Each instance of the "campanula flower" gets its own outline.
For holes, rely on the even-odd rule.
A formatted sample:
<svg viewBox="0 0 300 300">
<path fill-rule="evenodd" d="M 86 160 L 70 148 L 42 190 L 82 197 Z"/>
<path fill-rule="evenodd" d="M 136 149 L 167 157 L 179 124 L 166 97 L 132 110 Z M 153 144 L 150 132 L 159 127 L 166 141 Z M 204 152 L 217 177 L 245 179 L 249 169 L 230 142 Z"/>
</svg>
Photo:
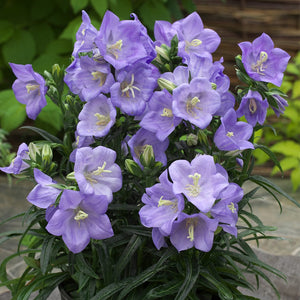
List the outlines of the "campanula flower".
<svg viewBox="0 0 300 300">
<path fill-rule="evenodd" d="M 172 108 L 172 95 L 168 91 L 164 89 L 163 91 L 155 91 L 152 97 L 148 103 L 148 108 L 147 112 L 142 119 L 139 125 L 149 131 L 154 132 L 159 140 L 164 141 L 175 128 L 181 121 L 181 119 L 173 115 Z"/>
<path fill-rule="evenodd" d="M 41 111 L 43 107 L 47 105 L 47 102 L 45 97 L 47 89 L 44 78 L 39 74 L 33 71 L 32 65 L 29 64 L 25 65 L 10 63 L 12 70 L 17 78 L 14 82 L 12 86 L 16 99 L 21 103 L 26 105 L 26 112 L 29 118 L 35 120 L 38 115 Z"/>
<path fill-rule="evenodd" d="M 1 167 L 0 170 L 6 173 L 11 174 L 19 174 L 24 170 L 30 167 L 30 165 L 23 160 L 28 160 L 30 159 L 29 154 L 29 149 L 27 145 L 28 144 L 22 143 L 19 147 L 17 152 L 17 156 L 12 160 L 11 164 L 7 167 Z"/>
<path fill-rule="evenodd" d="M 157 85 L 157 79 L 153 73 L 152 67 L 148 64 L 139 62 L 133 65 L 123 69 L 117 72 L 116 77 L 117 82 L 113 84 L 110 90 L 111 94 L 111 100 L 114 106 L 118 107 L 124 112 L 130 115 L 140 115 L 144 112 L 146 105 L 153 93 L 153 92 Z"/>
<path fill-rule="evenodd" d="M 105 195 L 110 203 L 113 197 L 111 193 L 118 191 L 122 186 L 122 176 L 120 167 L 115 163 L 116 157 L 116 153 L 114 150 L 101 146 L 99 146 L 94 148 L 84 147 L 77 149 L 74 168 L 75 177 L 81 192 L 88 194 Z"/>
<path fill-rule="evenodd" d="M 241 121 L 237 121 L 236 113 L 232 107 L 221 119 L 221 124 L 217 130 L 214 137 L 214 142 L 220 150 L 229 151 L 237 150 L 254 149 L 254 147 L 252 143 L 248 141 L 252 135 L 253 128 L 250 124 Z"/>
<path fill-rule="evenodd" d="M 210 251 L 212 247 L 214 238 L 214 233 L 218 226 L 218 220 L 212 219 L 201 213 L 190 215 L 184 214 L 186 213 L 181 213 L 176 221 L 174 221 L 172 229 L 170 236 L 170 241 L 178 251 L 186 250 L 194 247 L 199 250 L 206 252 Z"/>
<path fill-rule="evenodd" d="M 165 152 L 168 147 L 169 143 L 168 139 L 161 141 L 157 138 L 155 134 L 143 128 L 141 128 L 131 138 L 128 142 L 128 146 L 130 147 L 131 154 L 135 162 L 139 164 L 142 168 L 142 165 L 140 161 L 140 157 L 144 152 L 145 148 L 150 144 L 153 148 L 155 159 L 155 161 L 159 161 L 164 165 L 168 164 L 167 163 L 167 158 Z"/>
<path fill-rule="evenodd" d="M 279 115 L 284 113 L 285 109 L 288 105 L 288 103 L 285 99 L 280 96 L 276 94 L 274 95 L 272 95 L 276 102 L 278 106 L 277 108 L 273 106 L 271 106 L 271 107 L 277 116 L 278 118 L 279 116 Z"/>
<path fill-rule="evenodd" d="M 56 236 L 61 236 L 70 251 L 77 253 L 81 252 L 88 244 L 91 238 L 99 240 L 105 239 L 113 236 L 113 232 L 109 218 L 106 214 L 108 203 L 106 196 L 102 195 L 87 195 L 78 191 L 68 190 L 64 190 L 59 203 L 58 208 L 51 217 L 46 227 L 47 231 Z"/>
<path fill-rule="evenodd" d="M 35 168 L 34 171 L 34 177 L 36 182 L 38 183 L 29 194 L 26 199 L 32 204 L 38 207 L 43 208 L 47 208 L 51 205 L 54 204 L 61 191 L 61 190 L 58 189 L 50 185 L 56 184 L 56 181 L 55 181 L 49 176 L 45 174 L 41 171 L 40 170 Z"/>
<path fill-rule="evenodd" d="M 262 35 L 255 39 L 252 43 L 248 42 L 243 42 L 238 44 L 242 51 L 242 61 L 246 71 L 251 78 L 258 81 L 269 82 L 279 86 L 281 85 L 283 77 L 283 73 L 287 66 L 290 56 L 287 52 L 279 48 L 274 48 L 274 44 L 270 36 L 264 33 Z"/>
<path fill-rule="evenodd" d="M 191 162 L 191 163 L 185 160 L 177 160 L 172 163 L 169 168 L 169 173 L 173 183 L 173 192 L 176 194 L 183 193 L 189 201 L 197 207 L 200 211 L 205 213 L 209 212 L 211 208 L 214 204 L 220 191 L 229 185 L 228 180 L 222 173 L 224 172 L 219 172 L 212 156 L 206 155 L 197 155 Z"/>
<path fill-rule="evenodd" d="M 78 117 L 79 121 L 77 125 L 77 131 L 79 136 L 91 136 L 100 137 L 104 136 L 109 132 L 110 128 L 114 125 L 116 116 L 116 110 L 108 98 L 101 93 L 99 96 L 91 100 L 85 104 L 83 108 Z"/>
<path fill-rule="evenodd" d="M 259 92 L 255 91 L 249 90 L 247 94 L 242 98 L 240 106 L 236 112 L 237 117 L 240 117 L 244 115 L 248 123 L 252 125 L 253 126 L 255 126 L 257 122 L 262 125 L 263 125 L 264 122 L 266 117 L 267 111 L 267 109 L 269 105 L 267 100 L 263 100 L 262 97 Z"/>
<path fill-rule="evenodd" d="M 212 115 L 219 109 L 221 101 L 220 100 L 220 95 L 216 91 L 212 89 L 211 83 L 205 78 L 195 78 L 188 84 L 183 84 L 179 86 L 173 90 L 173 114 L 176 116 L 188 121 L 202 129 L 206 128 L 212 120 Z"/>
<path fill-rule="evenodd" d="M 182 195 L 173 193 L 172 188 L 172 183 L 168 179 L 168 174 L 166 169 L 160 176 L 159 179 L 160 183 L 156 184 L 151 187 L 146 189 L 146 193 L 142 196 L 142 201 L 145 205 L 140 209 L 139 213 L 141 222 L 143 226 L 148 227 L 159 228 L 161 233 L 165 235 L 169 235 L 171 231 L 173 222 L 182 211 L 184 208 L 184 200 Z"/>
</svg>

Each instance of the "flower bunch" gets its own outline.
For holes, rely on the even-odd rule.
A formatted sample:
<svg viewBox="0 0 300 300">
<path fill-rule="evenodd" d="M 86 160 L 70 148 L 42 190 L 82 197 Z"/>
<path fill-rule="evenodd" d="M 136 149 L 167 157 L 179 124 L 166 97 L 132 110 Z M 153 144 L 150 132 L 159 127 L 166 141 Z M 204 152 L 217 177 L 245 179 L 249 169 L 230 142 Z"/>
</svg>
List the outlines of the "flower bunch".
<svg viewBox="0 0 300 300">
<path fill-rule="evenodd" d="M 223 60 L 213 61 L 212 54 L 220 44 L 220 38 L 214 30 L 204 28 L 199 14 L 194 13 L 176 22 L 156 21 L 154 29 L 155 42 L 148 36 L 147 31 L 134 13 L 132 19 L 122 21 L 110 11 L 106 11 L 99 31 L 93 26 L 87 13 L 83 11 L 81 25 L 77 33 L 71 64 L 64 70 L 55 64 L 51 73 L 45 72 L 44 77 L 34 72 L 30 65 L 10 64 L 17 78 L 13 86 L 17 100 L 26 105 L 28 117 L 34 120 L 46 104 L 46 96 L 59 106 L 64 115 L 64 130 L 62 139 L 35 127 L 29 127 L 45 139 L 21 145 L 14 161 L 1 171 L 35 179 L 36 185 L 26 198 L 33 206 L 30 212 L 34 219 L 26 233 L 40 241 L 30 246 L 49 252 L 47 256 L 41 255 L 42 275 L 49 275 L 54 266 L 61 268 L 56 284 L 71 278 L 76 284 L 77 293 L 85 298 L 105 299 L 103 289 L 109 289 L 108 297 L 120 292 L 118 300 L 144 284 L 147 296 L 154 292 L 153 284 L 145 283 L 158 271 L 158 285 L 167 283 L 175 268 L 180 268 L 171 257 L 183 258 L 195 277 L 192 286 L 176 281 L 169 292 L 181 299 L 190 293 L 199 295 L 199 291 L 219 294 L 222 300 L 227 295 L 240 295 L 236 287 L 243 284 L 237 281 L 230 285 L 228 274 L 215 280 L 210 276 L 215 257 L 208 260 L 209 269 L 205 275 L 200 272 L 205 256 L 225 252 L 229 258 L 217 263 L 225 265 L 229 263 L 235 272 L 238 268 L 230 256 L 231 252 L 223 249 L 237 243 L 244 252 L 249 251 L 238 232 L 237 223 L 240 214 L 247 214 L 243 209 L 256 191 L 245 194 L 242 186 L 246 180 L 250 180 L 267 189 L 281 192 L 266 180 L 252 175 L 252 150 L 260 147 L 278 164 L 271 151 L 254 143 L 254 132 L 264 124 L 268 107 L 281 115 L 287 103 L 279 89 L 271 87 L 267 83 L 280 85 L 289 57 L 285 51 L 275 48 L 270 37 L 265 33 L 252 42 L 239 43 L 243 54 L 236 57 L 237 75 L 243 83 L 234 96 L 229 90 L 231 81 L 224 73 Z M 196 279 L 201 275 L 211 285 L 206 289 Z M 23 289 L 13 291 L 20 296 L 28 289 L 23 275 Z M 33 284 L 40 273 L 35 270 L 29 270 Z M 163 272 L 162 264 L 167 261 L 171 267 Z M 191 257 L 197 260 L 197 266 L 191 267 Z M 38 223 L 42 229 L 36 231 L 32 226 Z M 87 272 L 81 269 L 83 261 L 87 266 Z M 143 262 L 144 255 L 150 255 L 149 261 Z M 115 276 L 110 275 L 109 267 L 113 269 Z M 51 284 L 44 284 L 51 290 Z M 112 285 L 121 280 L 118 286 Z"/>
</svg>

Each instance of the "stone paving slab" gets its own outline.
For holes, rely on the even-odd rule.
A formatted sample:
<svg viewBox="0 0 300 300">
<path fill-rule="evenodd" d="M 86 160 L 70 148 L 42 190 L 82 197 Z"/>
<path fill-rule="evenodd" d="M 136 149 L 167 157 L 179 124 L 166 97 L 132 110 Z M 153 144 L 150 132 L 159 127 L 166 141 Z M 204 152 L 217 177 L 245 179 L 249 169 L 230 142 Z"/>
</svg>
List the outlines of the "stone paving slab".
<svg viewBox="0 0 300 300">
<path fill-rule="evenodd" d="M 252 209 L 265 225 L 275 226 L 279 229 L 275 232 L 270 232 L 270 235 L 282 236 L 283 240 L 271 240 L 261 241 L 259 249 L 256 249 L 255 243 L 251 243 L 257 254 L 263 261 L 282 271 L 288 278 L 287 282 L 272 276 L 271 277 L 282 296 L 281 300 L 296 300 L 300 299 L 300 221 L 300 209 L 283 197 L 278 197 L 282 203 L 283 210 L 281 214 L 278 205 L 275 200 L 269 197 L 264 190 L 260 189 L 255 198 L 251 200 Z M 14 180 L 9 188 L 6 176 L 0 176 L 0 222 L 8 217 L 23 212 L 31 206 L 26 200 L 26 197 L 35 184 L 23 181 Z M 260 299 L 265 300 L 278 299 L 267 283 L 261 280 L 260 290 L 252 293 L 248 291 L 244 291 L 246 294 L 258 297 Z M 0 262 L 9 255 L 15 252 L 18 242 L 16 238 L 0 245 Z M 21 258 L 17 258 L 8 264 L 8 271 L 12 277 L 18 276 L 24 269 L 24 264 Z M 291 184 L 288 180 L 284 180 L 276 178 L 271 180 L 300 202 L 300 191 L 296 192 L 292 192 Z M 21 220 L 15 220 L 7 225 L 0 227 L 0 232 L 17 229 L 21 227 Z M 0 288 L 0 300 L 7 300 L 12 299 L 9 292 L 5 287 Z M 59 299 L 59 291 L 56 289 L 47 300 L 55 300 Z M 246 192 L 252 189 L 256 185 L 248 184 L 245 188 Z M 30 299 L 34 299 L 33 295 Z"/>
</svg>

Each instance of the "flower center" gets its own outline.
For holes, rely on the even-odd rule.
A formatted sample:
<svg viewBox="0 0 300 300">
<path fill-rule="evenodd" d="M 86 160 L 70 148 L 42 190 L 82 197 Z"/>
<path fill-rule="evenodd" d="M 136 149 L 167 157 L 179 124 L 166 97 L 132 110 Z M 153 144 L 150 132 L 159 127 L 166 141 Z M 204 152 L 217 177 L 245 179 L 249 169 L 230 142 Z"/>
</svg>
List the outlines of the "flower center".
<svg viewBox="0 0 300 300">
<path fill-rule="evenodd" d="M 75 216 L 74 215 L 74 220 L 79 221 L 86 219 L 88 216 L 89 215 L 80 209 L 78 209 L 78 210 Z"/>
<path fill-rule="evenodd" d="M 198 39 L 194 39 L 190 42 L 186 41 L 185 50 L 187 53 L 191 47 L 196 47 L 202 44 L 202 41 Z"/>
<path fill-rule="evenodd" d="M 165 199 L 164 200 L 162 195 L 159 200 L 158 205 L 157 207 L 166 206 L 171 206 L 172 209 L 176 212 L 178 211 L 177 200 L 176 198 L 174 201 Z"/>
<path fill-rule="evenodd" d="M 97 169 L 91 172 L 86 172 L 84 175 L 87 181 L 88 181 L 92 184 L 96 184 L 99 182 L 92 176 L 98 176 L 102 177 L 102 173 L 110 173 L 113 171 L 109 170 L 105 170 L 106 162 L 104 162 L 102 166 L 97 168 Z"/>
<path fill-rule="evenodd" d="M 94 116 L 99 120 L 96 123 L 96 125 L 101 126 L 106 126 L 110 121 L 110 116 L 108 115 L 102 115 L 98 113 L 95 113 Z"/>
<path fill-rule="evenodd" d="M 140 157 L 143 153 L 145 150 L 147 146 L 150 146 L 147 144 L 143 145 L 142 145 L 134 147 L 134 151 L 137 157 L 140 158 Z"/>
<path fill-rule="evenodd" d="M 253 98 L 251 98 L 249 102 L 249 109 L 252 114 L 253 114 L 255 113 L 257 109 L 257 105 L 255 99 Z"/>
<path fill-rule="evenodd" d="M 108 52 L 116 58 L 114 59 L 118 59 L 119 53 L 119 52 L 121 49 L 123 44 L 122 40 L 118 40 L 116 43 L 109 46 L 107 46 L 107 52 Z"/>
<path fill-rule="evenodd" d="M 262 72 L 264 72 L 266 68 L 266 67 L 262 64 L 266 62 L 268 58 L 268 54 L 264 51 L 261 51 L 259 57 L 259 59 L 255 62 L 257 63 L 252 63 L 251 67 L 252 69 L 252 70 L 261 75 L 266 75 Z"/>
<path fill-rule="evenodd" d="M 39 85 L 37 84 L 27 84 L 26 87 L 28 95 L 29 93 L 34 91 L 38 89 L 39 89 Z"/>
<path fill-rule="evenodd" d="M 188 100 L 186 103 L 186 110 L 188 114 L 194 117 L 195 115 L 195 109 L 201 110 L 202 109 L 198 107 L 197 104 L 200 103 L 200 99 L 197 97 L 193 97 L 193 98 Z"/>
<path fill-rule="evenodd" d="M 104 85 L 106 80 L 107 74 L 105 73 L 103 73 L 99 71 L 94 71 L 96 72 L 92 72 L 91 75 L 93 76 L 93 80 L 97 80 L 100 79 L 99 87 L 100 85 L 100 87 Z"/>
<path fill-rule="evenodd" d="M 236 212 L 236 209 L 233 202 L 231 202 L 229 206 L 228 204 L 228 208 L 232 211 L 230 212 L 234 213 Z"/>
<path fill-rule="evenodd" d="M 161 116 L 166 117 L 173 117 L 173 114 L 171 109 L 165 108 L 163 110 L 163 114 L 162 112 Z"/>
<path fill-rule="evenodd" d="M 192 243 L 194 240 L 194 228 L 197 224 L 198 220 L 194 218 L 189 218 L 187 219 L 186 220 L 186 225 L 188 228 L 188 234 L 187 239 L 189 239 Z"/>
<path fill-rule="evenodd" d="M 199 181 L 201 177 L 201 174 L 197 173 L 194 173 L 194 175 L 189 175 L 188 177 L 193 179 L 193 184 L 187 184 L 185 188 L 189 193 L 187 194 L 192 197 L 196 197 L 200 194 L 200 190 Z"/>
<path fill-rule="evenodd" d="M 121 84 L 122 97 L 123 96 L 125 95 L 128 99 L 130 96 L 129 92 L 131 92 L 133 98 L 135 98 L 135 95 L 134 90 L 140 91 L 140 89 L 132 84 L 134 84 L 134 74 L 132 74 L 131 77 L 131 82 L 129 84 L 125 81 L 124 80 Z"/>
<path fill-rule="evenodd" d="M 226 136 L 231 137 L 235 136 L 234 135 L 234 133 L 230 131 L 228 131 L 226 135 Z"/>
</svg>

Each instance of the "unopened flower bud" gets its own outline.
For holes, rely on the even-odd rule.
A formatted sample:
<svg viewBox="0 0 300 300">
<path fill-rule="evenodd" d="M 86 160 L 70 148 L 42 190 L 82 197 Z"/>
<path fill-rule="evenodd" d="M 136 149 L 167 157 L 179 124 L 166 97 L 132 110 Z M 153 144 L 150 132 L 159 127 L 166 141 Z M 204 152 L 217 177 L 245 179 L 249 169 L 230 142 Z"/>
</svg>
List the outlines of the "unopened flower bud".
<svg viewBox="0 0 300 300">
<path fill-rule="evenodd" d="M 55 76 L 59 77 L 61 70 L 60 66 L 58 64 L 54 64 L 52 67 L 52 75 Z"/>
<path fill-rule="evenodd" d="M 197 135 L 191 133 L 191 135 L 190 133 L 187 137 L 187 141 L 186 141 L 188 146 L 193 146 L 197 145 L 198 141 L 198 139 Z"/>
<path fill-rule="evenodd" d="M 46 145 L 43 145 L 42 150 L 42 161 L 46 163 L 46 164 L 50 164 L 52 160 L 53 156 L 52 150 L 50 146 L 48 144 L 44 144 Z"/>
<path fill-rule="evenodd" d="M 198 138 L 201 144 L 208 145 L 208 140 L 207 136 L 203 130 L 199 130 L 198 133 Z"/>
<path fill-rule="evenodd" d="M 153 149 L 152 145 L 146 145 L 145 148 L 140 157 L 140 160 L 143 166 L 146 167 L 151 167 L 155 162 L 155 158 Z"/>
<path fill-rule="evenodd" d="M 160 56 L 166 60 L 169 61 L 170 59 L 169 60 L 168 50 L 162 47 L 155 46 L 155 49 L 157 53 L 158 59 L 159 57 Z"/>
<path fill-rule="evenodd" d="M 130 159 L 126 159 L 125 162 L 125 167 L 129 173 L 130 172 L 133 175 L 140 177 L 143 175 L 142 171 L 140 167 L 137 163 Z"/>
<path fill-rule="evenodd" d="M 28 147 L 29 151 L 29 155 L 31 159 L 31 160 L 36 161 L 37 159 L 37 155 L 40 155 L 40 150 L 34 143 L 30 143 Z"/>
<path fill-rule="evenodd" d="M 66 175 L 67 180 L 74 181 L 76 181 L 75 176 L 75 172 L 70 172 L 72 173 L 67 174 L 67 177 Z"/>
<path fill-rule="evenodd" d="M 173 89 L 175 89 L 177 86 L 175 84 L 168 80 L 163 78 L 159 78 L 158 81 L 157 80 L 159 86 L 162 90 L 165 89 L 171 93 L 172 93 Z"/>
</svg>

